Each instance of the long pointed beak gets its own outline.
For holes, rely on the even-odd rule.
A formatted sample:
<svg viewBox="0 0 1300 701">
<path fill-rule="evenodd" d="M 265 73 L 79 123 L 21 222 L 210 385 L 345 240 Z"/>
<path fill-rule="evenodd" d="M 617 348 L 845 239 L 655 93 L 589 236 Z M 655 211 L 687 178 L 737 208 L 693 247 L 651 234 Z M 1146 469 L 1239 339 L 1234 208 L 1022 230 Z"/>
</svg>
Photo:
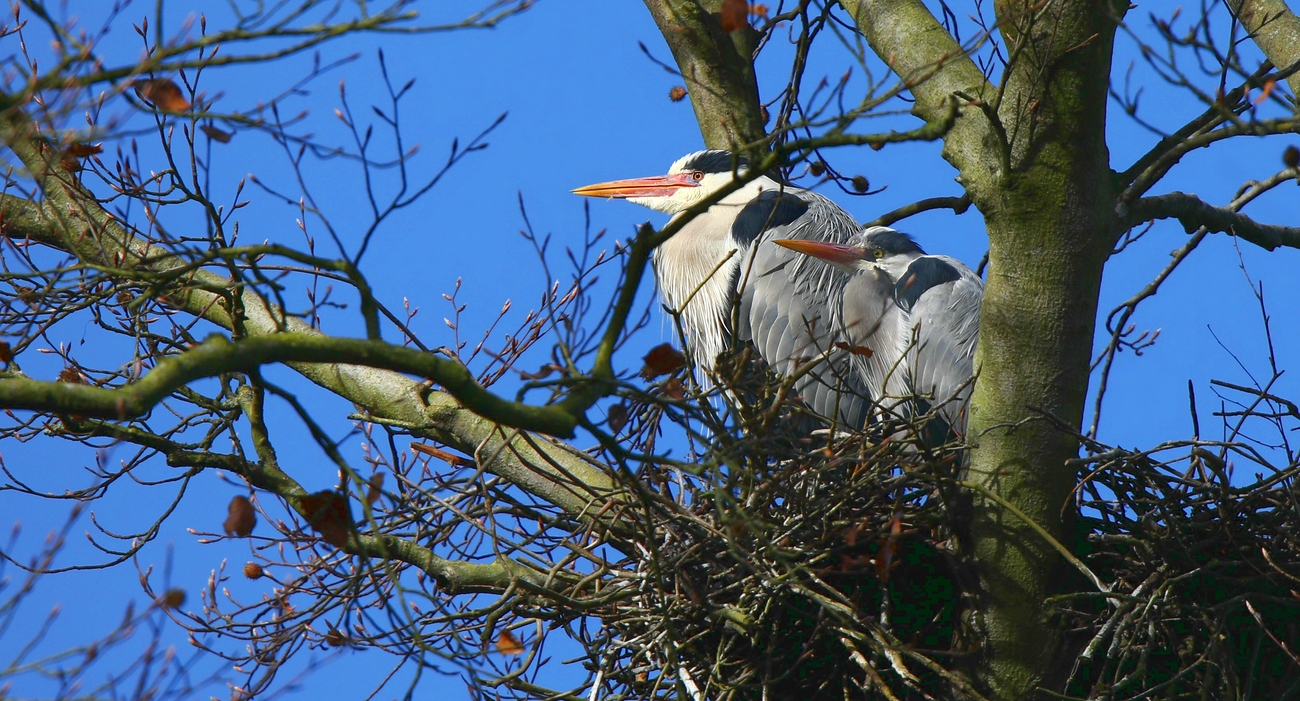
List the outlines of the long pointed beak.
<svg viewBox="0 0 1300 701">
<path fill-rule="evenodd" d="M 849 265 L 864 259 L 864 249 L 858 247 L 840 244 L 800 239 L 781 239 L 772 241 L 777 245 L 833 263 L 844 265 Z"/>
<path fill-rule="evenodd" d="M 677 174 L 610 181 L 576 188 L 572 192 L 581 196 L 612 198 L 657 197 L 667 197 L 673 195 L 679 189 L 699 186 L 691 178 L 690 172 Z"/>
</svg>

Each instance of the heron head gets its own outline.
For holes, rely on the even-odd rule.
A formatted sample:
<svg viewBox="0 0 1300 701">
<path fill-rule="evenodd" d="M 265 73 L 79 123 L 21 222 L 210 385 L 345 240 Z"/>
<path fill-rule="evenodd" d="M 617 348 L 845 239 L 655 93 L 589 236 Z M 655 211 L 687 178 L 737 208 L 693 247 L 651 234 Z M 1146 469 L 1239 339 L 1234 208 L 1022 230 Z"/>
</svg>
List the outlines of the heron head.
<svg viewBox="0 0 1300 701">
<path fill-rule="evenodd" d="M 747 163 L 743 156 L 735 155 L 728 151 L 707 150 L 689 154 L 677 160 L 664 175 L 603 182 L 574 189 L 575 194 L 592 197 L 621 198 L 661 212 L 673 214 L 683 211 L 711 195 L 733 180 L 736 175 L 747 168 Z"/>
<path fill-rule="evenodd" d="M 925 254 L 923 250 L 909 235 L 884 227 L 870 227 L 850 238 L 846 244 L 798 239 L 774 240 L 776 244 L 826 261 L 847 272 L 875 268 L 883 271 L 893 279 L 898 279 L 914 259 Z"/>
</svg>

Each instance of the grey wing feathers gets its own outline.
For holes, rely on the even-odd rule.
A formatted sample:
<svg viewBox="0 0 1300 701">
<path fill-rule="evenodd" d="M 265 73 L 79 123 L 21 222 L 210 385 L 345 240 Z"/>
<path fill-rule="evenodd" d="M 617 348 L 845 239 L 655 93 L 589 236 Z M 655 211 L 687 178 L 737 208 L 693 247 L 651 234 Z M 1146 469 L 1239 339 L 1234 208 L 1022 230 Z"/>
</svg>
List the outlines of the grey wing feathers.
<svg viewBox="0 0 1300 701">
<path fill-rule="evenodd" d="M 732 226 L 732 235 L 740 243 L 746 245 L 750 244 L 767 230 L 779 227 L 787 227 L 806 214 L 809 208 L 809 203 L 789 192 L 763 191 L 741 209 Z"/>
<path fill-rule="evenodd" d="M 738 337 L 752 342 L 769 365 L 782 376 L 794 371 L 803 362 L 832 349 L 826 361 L 796 383 L 794 390 L 815 413 L 856 428 L 865 425 L 869 403 L 865 386 L 851 369 L 848 352 L 834 347 L 836 342 L 844 340 L 839 317 L 845 276 L 824 263 L 771 243 L 772 238 L 801 238 L 845 243 L 857 230 L 857 224 L 839 208 L 815 193 L 793 189 L 780 193 L 765 193 L 748 206 L 735 225 L 759 228 L 749 259 L 742 262 L 736 282 L 740 297 Z M 733 227 L 733 236 L 744 236 Z"/>
<path fill-rule="evenodd" d="M 888 412 L 894 403 L 886 398 L 902 398 L 910 396 L 907 382 L 908 370 L 904 363 L 900 362 L 908 337 L 907 315 L 895 302 L 893 296 L 895 285 L 884 272 L 877 269 L 869 269 L 857 272 L 846 285 L 844 293 L 844 326 L 855 351 L 852 358 L 856 370 L 863 377 L 869 394 L 878 404 L 880 409 Z M 899 410 L 906 411 L 906 406 L 900 406 Z"/>
<path fill-rule="evenodd" d="M 970 379 L 974 371 L 974 354 L 978 336 L 980 306 L 983 289 L 982 281 L 960 262 L 941 256 L 926 256 L 951 269 L 957 276 L 943 275 L 944 282 L 933 285 L 915 297 L 911 310 L 911 326 L 916 329 L 914 347 L 909 350 L 912 355 L 912 385 L 917 395 L 932 395 L 934 405 L 940 405 L 940 413 L 958 432 L 964 432 L 965 418 L 965 401 L 970 391 Z"/>
<path fill-rule="evenodd" d="M 922 256 L 911 263 L 904 274 L 894 286 L 893 296 L 898 306 L 910 313 L 920 297 L 926 292 L 939 285 L 961 279 L 961 274 L 956 266 L 945 257 L 937 256 Z"/>
</svg>

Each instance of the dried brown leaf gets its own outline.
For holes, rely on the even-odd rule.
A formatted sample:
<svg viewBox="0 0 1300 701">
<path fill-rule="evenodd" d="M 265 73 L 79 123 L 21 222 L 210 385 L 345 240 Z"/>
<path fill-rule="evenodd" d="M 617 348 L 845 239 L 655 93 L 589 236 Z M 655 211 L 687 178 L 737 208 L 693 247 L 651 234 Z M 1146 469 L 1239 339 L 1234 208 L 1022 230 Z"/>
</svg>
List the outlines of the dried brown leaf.
<svg viewBox="0 0 1300 701">
<path fill-rule="evenodd" d="M 665 343 L 654 347 L 643 358 L 644 366 L 641 372 L 642 378 L 648 381 L 664 375 L 669 375 L 685 366 L 685 356 L 670 345 Z"/>
<path fill-rule="evenodd" d="M 882 541 L 880 549 L 875 558 L 876 572 L 877 576 L 882 583 L 888 581 L 891 570 L 895 567 L 900 538 L 902 521 L 900 516 L 896 515 L 891 519 L 890 534 Z"/>
<path fill-rule="evenodd" d="M 607 412 L 607 419 L 609 428 L 612 433 L 618 434 L 627 423 L 629 418 L 628 411 L 625 405 L 621 403 L 610 406 Z"/>
<path fill-rule="evenodd" d="M 1259 97 L 1253 101 L 1256 104 L 1260 104 L 1267 100 L 1276 85 L 1276 80 L 1270 79 L 1264 82 L 1262 91 Z"/>
<path fill-rule="evenodd" d="M 855 345 L 840 341 L 836 341 L 833 345 L 837 348 L 848 352 L 854 355 L 858 355 L 867 358 L 871 357 L 875 352 L 868 347 Z"/>
<path fill-rule="evenodd" d="M 102 144 L 73 143 L 67 146 L 64 150 L 65 155 L 71 156 L 75 158 L 85 158 L 102 153 L 103 149 Z"/>
<path fill-rule="evenodd" d="M 452 467 L 460 467 L 471 463 L 467 459 L 429 445 L 420 443 L 411 443 L 410 447 L 413 452 L 424 454 L 442 460 Z"/>
<path fill-rule="evenodd" d="M 187 597 L 186 592 L 182 589 L 178 588 L 174 588 L 166 591 L 162 596 L 158 598 L 158 604 L 165 608 L 176 610 L 183 605 Z"/>
<path fill-rule="evenodd" d="M 841 534 L 846 544 L 850 547 L 856 546 L 858 539 L 861 535 L 869 526 L 869 521 L 865 521 L 861 523 L 852 525 L 844 529 Z"/>
<path fill-rule="evenodd" d="M 233 497 L 228 506 L 228 515 L 223 525 L 224 531 L 227 536 L 246 537 L 252 533 L 257 521 L 256 514 L 253 504 L 247 497 L 241 495 Z"/>
<path fill-rule="evenodd" d="M 544 379 L 549 376 L 555 371 L 561 369 L 556 364 L 545 364 L 535 372 L 531 373 L 520 371 L 521 378 L 525 380 L 532 381 Z"/>
<path fill-rule="evenodd" d="M 180 87 L 172 80 L 165 78 L 137 80 L 133 85 L 136 94 L 142 99 L 151 103 L 159 109 L 166 112 L 184 112 L 192 106 L 185 98 Z"/>
<path fill-rule="evenodd" d="M 300 498 L 300 503 L 309 525 L 320 534 L 321 538 L 331 545 L 341 548 L 346 544 L 353 522 L 348 499 L 344 495 L 332 490 L 324 490 Z"/>
<path fill-rule="evenodd" d="M 502 630 L 495 643 L 498 651 L 505 655 L 512 656 L 519 655 L 524 652 L 524 647 L 522 641 L 508 630 Z"/>
<path fill-rule="evenodd" d="M 72 367 L 66 367 L 60 371 L 57 377 L 57 381 L 70 384 L 88 384 L 80 371 Z"/>
<path fill-rule="evenodd" d="M 233 132 L 227 132 L 212 126 L 206 125 L 200 125 L 199 129 L 210 138 L 217 142 L 225 144 L 230 142 L 234 134 Z"/>
</svg>

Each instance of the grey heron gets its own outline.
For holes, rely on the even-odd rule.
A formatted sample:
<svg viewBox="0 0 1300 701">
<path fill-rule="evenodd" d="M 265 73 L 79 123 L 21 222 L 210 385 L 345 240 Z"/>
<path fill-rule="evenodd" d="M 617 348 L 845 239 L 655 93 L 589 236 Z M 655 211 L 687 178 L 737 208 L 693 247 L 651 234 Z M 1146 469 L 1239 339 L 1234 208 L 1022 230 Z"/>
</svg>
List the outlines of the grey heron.
<svg viewBox="0 0 1300 701">
<path fill-rule="evenodd" d="M 885 227 L 869 227 L 844 244 L 823 241 L 775 240 L 776 244 L 831 263 L 852 276 L 844 287 L 842 318 L 853 347 L 867 350 L 856 353 L 853 362 L 880 410 L 889 412 L 891 398 L 903 415 L 913 410 L 912 397 L 924 397 L 951 429 L 964 438 L 967 402 L 971 386 L 983 288 L 982 280 L 963 263 L 947 256 L 926 254 L 910 236 Z"/>
<path fill-rule="evenodd" d="M 852 371 L 841 319 L 843 288 L 849 277 L 834 267 L 773 244 L 776 238 L 845 244 L 860 228 L 852 216 L 824 196 L 760 175 L 694 217 L 653 253 L 656 278 L 665 306 L 677 313 L 689 350 L 699 368 L 709 372 L 732 338 L 750 342 L 767 365 L 784 377 L 796 372 L 806 361 L 826 358 L 794 383 L 795 391 L 816 414 L 855 429 L 865 424 L 870 402 L 859 377 Z M 624 199 L 676 217 L 733 181 L 748 168 L 744 158 L 726 151 L 706 150 L 686 155 L 673 163 L 665 175 L 599 183 L 575 189 L 573 193 L 586 196 Z"/>
</svg>

